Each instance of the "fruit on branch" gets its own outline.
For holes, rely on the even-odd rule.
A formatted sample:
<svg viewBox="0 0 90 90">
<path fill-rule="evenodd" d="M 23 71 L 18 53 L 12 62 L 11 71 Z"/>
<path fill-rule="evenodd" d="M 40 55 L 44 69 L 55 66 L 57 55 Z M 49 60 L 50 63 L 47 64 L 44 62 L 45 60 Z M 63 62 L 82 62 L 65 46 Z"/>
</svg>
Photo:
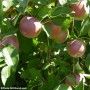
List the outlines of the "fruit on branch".
<svg viewBox="0 0 90 90">
<path fill-rule="evenodd" d="M 69 32 L 68 29 L 64 30 L 62 30 L 62 27 L 54 24 L 50 21 L 46 22 L 45 25 L 47 25 L 49 28 L 51 33 L 50 34 L 50 38 L 52 39 L 57 43 L 62 43 L 66 41 L 68 37 Z"/>
<path fill-rule="evenodd" d="M 75 39 L 67 43 L 67 51 L 69 55 L 76 58 L 77 57 L 82 57 L 80 56 L 84 55 L 86 48 L 86 46 L 84 42 L 78 39 Z"/>
<path fill-rule="evenodd" d="M 89 13 L 89 8 L 87 7 L 86 6 L 87 1 L 86 0 L 82 0 L 76 4 L 70 5 L 69 6 L 70 9 L 74 11 L 75 12 L 70 15 L 74 17 L 75 17 L 76 20 L 81 20 L 87 17 Z"/>
<path fill-rule="evenodd" d="M 38 19 L 37 21 L 37 19 L 33 17 L 26 16 L 22 18 L 19 25 L 19 28 L 22 35 L 28 38 L 32 38 L 36 37 L 40 34 L 41 30 L 41 23 L 40 23 Z"/>
<path fill-rule="evenodd" d="M 70 86 L 74 86 L 78 84 L 78 83 L 82 81 L 85 82 L 85 79 L 83 75 L 82 74 L 78 74 L 72 73 L 74 74 L 71 74 L 67 76 L 66 75 L 65 82 L 66 84 Z"/>
<path fill-rule="evenodd" d="M 14 36 L 9 36 L 3 40 L 2 40 L 0 44 L 0 48 L 2 48 L 6 45 L 8 44 L 12 44 L 18 51 L 19 49 L 19 45 L 17 37 L 13 35 Z"/>
</svg>

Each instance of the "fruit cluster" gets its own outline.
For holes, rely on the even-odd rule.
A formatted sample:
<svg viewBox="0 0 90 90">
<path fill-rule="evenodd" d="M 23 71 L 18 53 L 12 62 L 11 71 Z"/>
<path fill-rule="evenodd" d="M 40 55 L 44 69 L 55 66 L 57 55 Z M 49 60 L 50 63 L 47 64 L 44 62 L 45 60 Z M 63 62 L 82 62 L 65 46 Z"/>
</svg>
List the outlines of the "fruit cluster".
<svg viewBox="0 0 90 90">
<path fill-rule="evenodd" d="M 33 38 L 37 37 L 40 33 L 42 29 L 42 25 L 39 20 L 38 20 L 34 17 L 28 16 L 24 16 L 21 20 L 19 26 L 20 31 L 22 35 L 28 38 Z M 52 23 L 52 21 L 48 20 L 43 24 L 47 26 L 48 26 L 51 32 L 51 34 L 49 38 L 53 39 L 56 43 L 62 43 L 66 41 L 68 37 L 69 33 L 69 30 L 68 29 L 64 30 L 62 30 L 62 26 L 59 26 Z M 72 56 L 73 57 L 82 57 L 82 56 L 85 52 L 85 44 L 82 40 L 78 39 L 75 39 L 67 43 L 67 50 L 68 54 Z M 73 11 L 75 12 L 71 14 L 71 16 L 78 20 L 81 20 L 87 17 L 88 13 L 88 11 L 86 7 L 85 0 L 83 0 L 78 3 L 74 5 L 69 5 L 68 7 Z M 11 36 L 2 41 L 0 47 L 2 47 L 2 46 L 10 43 L 16 47 L 18 49 L 19 47 L 18 42 L 15 36 Z"/>
<path fill-rule="evenodd" d="M 50 32 L 49 35 L 49 37 L 48 38 L 53 40 L 55 43 L 59 44 L 63 43 L 67 43 L 66 48 L 67 52 L 71 57 L 76 58 L 81 57 L 85 54 L 86 48 L 85 42 L 81 39 L 79 38 L 75 38 L 70 41 L 69 40 L 68 38 L 70 33 L 68 27 L 67 29 L 63 29 L 63 27 L 59 25 L 54 24 L 51 19 L 47 20 L 44 22 L 43 23 L 39 21 L 36 17 L 32 16 L 25 16 L 20 20 L 19 27 L 20 32 L 24 37 L 29 38 L 35 38 L 39 36 L 39 35 L 42 31 L 44 29 L 43 26 L 48 27 Z M 82 0 L 76 4 L 72 5 L 71 6 L 70 4 L 66 6 L 71 10 L 72 10 L 72 13 L 70 15 L 73 19 L 78 20 L 82 20 L 86 18 L 88 16 L 89 12 L 88 8 L 86 6 L 86 0 Z M 9 36 L 4 39 L 1 39 L 0 46 L 0 48 L 2 48 L 8 44 L 12 44 L 17 50 L 18 52 L 19 50 L 19 42 L 17 36 L 13 35 L 11 36 Z M 74 86 L 84 79 L 84 77 L 80 74 L 73 73 L 73 74 L 68 75 L 65 79 L 65 83 L 71 86 Z M 14 9 L 13 7 L 14 6 L 10 7 L 6 13 L 12 13 Z M 90 37 L 90 29 L 88 33 L 89 35 Z M 72 80 L 70 79 L 69 81 L 69 78 L 72 78 Z M 85 80 L 84 81 L 85 83 Z"/>
</svg>

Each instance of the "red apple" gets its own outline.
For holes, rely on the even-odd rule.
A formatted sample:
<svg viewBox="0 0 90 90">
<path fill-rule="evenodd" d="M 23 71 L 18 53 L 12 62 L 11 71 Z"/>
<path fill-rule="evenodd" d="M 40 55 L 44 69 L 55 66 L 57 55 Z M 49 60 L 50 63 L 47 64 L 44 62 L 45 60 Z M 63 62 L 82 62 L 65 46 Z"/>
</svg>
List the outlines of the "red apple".
<svg viewBox="0 0 90 90">
<path fill-rule="evenodd" d="M 40 34 L 41 30 L 41 24 L 37 19 L 33 17 L 26 16 L 22 18 L 20 22 L 19 29 L 20 27 L 20 31 L 22 35 L 28 38 L 32 38 L 36 37 Z"/>
<path fill-rule="evenodd" d="M 70 86 L 75 86 L 76 85 L 83 80 L 84 76 L 81 74 L 74 74 L 76 73 L 68 75 L 65 79 L 65 83 Z M 85 82 L 85 81 L 84 80 L 84 82 Z"/>
<path fill-rule="evenodd" d="M 18 51 L 19 49 L 19 45 L 18 40 L 16 36 L 10 36 L 1 41 L 0 46 L 0 48 L 2 48 L 6 45 L 8 44 L 12 44 Z"/>
<path fill-rule="evenodd" d="M 68 30 L 62 30 L 62 27 L 59 26 L 54 24 L 50 21 L 46 22 L 48 23 L 44 23 L 50 28 L 51 32 L 50 38 L 52 39 L 57 43 L 62 43 L 66 41 L 68 36 L 69 32 Z"/>
<path fill-rule="evenodd" d="M 85 43 L 82 41 L 78 39 L 75 39 L 67 43 L 67 51 L 69 55 L 72 55 L 70 56 L 77 58 L 75 57 L 80 57 L 85 53 L 86 47 Z"/>
<path fill-rule="evenodd" d="M 89 8 L 87 7 L 86 6 L 87 1 L 86 0 L 82 0 L 76 4 L 70 5 L 69 6 L 70 9 L 74 11 L 75 12 L 70 15 L 76 18 L 74 19 L 81 20 L 87 17 L 87 16 L 89 12 Z"/>
</svg>

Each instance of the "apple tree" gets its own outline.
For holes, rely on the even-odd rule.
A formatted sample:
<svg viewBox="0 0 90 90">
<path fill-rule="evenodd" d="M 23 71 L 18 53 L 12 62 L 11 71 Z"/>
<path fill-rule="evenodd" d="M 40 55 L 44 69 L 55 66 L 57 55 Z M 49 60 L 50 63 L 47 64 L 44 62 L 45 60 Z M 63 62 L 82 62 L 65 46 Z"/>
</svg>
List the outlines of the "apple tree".
<svg viewBox="0 0 90 90">
<path fill-rule="evenodd" d="M 90 1 L 88 0 L 0 0 L 0 85 L 1 89 L 10 88 L 14 89 L 16 88 L 22 90 L 20 89 L 33 90 L 90 90 Z"/>
</svg>

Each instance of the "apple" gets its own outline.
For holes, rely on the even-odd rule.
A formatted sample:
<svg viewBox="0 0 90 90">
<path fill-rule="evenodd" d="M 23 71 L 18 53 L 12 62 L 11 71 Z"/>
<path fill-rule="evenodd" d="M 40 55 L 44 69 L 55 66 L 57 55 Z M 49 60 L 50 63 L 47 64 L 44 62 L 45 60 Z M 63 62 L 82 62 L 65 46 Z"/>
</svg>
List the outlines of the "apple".
<svg viewBox="0 0 90 90">
<path fill-rule="evenodd" d="M 69 5 L 69 8 L 75 12 L 70 15 L 72 16 L 77 20 L 82 20 L 86 18 L 88 16 L 89 12 L 89 8 L 87 7 L 86 6 L 87 1 L 86 0 L 82 0 L 76 4 Z"/>
<path fill-rule="evenodd" d="M 72 73 L 74 74 L 71 74 L 67 76 L 66 75 L 65 82 L 66 84 L 70 86 L 74 86 L 78 84 L 78 83 L 82 81 L 85 82 L 85 79 L 83 75 L 82 74 L 78 74 Z"/>
<path fill-rule="evenodd" d="M 33 17 L 26 16 L 22 18 L 19 25 L 19 28 L 22 35 L 28 38 L 32 38 L 36 37 L 40 34 L 41 30 L 41 23 L 40 23 L 38 19 L 37 21 L 37 19 Z"/>
<path fill-rule="evenodd" d="M 62 27 L 58 25 L 53 24 L 51 21 L 49 21 L 44 24 L 47 25 L 50 29 L 51 32 L 50 37 L 52 39 L 57 43 L 62 43 L 66 41 L 69 33 L 68 29 L 64 30 L 62 30 Z"/>
<path fill-rule="evenodd" d="M 9 36 L 3 40 L 2 40 L 0 44 L 0 48 L 2 48 L 6 45 L 8 44 L 12 44 L 18 51 L 19 49 L 19 45 L 17 37 L 14 35 L 13 36 Z"/>
<path fill-rule="evenodd" d="M 78 39 L 75 39 L 67 43 L 67 51 L 69 55 L 76 58 L 77 57 L 82 57 L 80 56 L 84 55 L 86 49 L 86 45 L 85 44 L 82 40 Z"/>
</svg>

